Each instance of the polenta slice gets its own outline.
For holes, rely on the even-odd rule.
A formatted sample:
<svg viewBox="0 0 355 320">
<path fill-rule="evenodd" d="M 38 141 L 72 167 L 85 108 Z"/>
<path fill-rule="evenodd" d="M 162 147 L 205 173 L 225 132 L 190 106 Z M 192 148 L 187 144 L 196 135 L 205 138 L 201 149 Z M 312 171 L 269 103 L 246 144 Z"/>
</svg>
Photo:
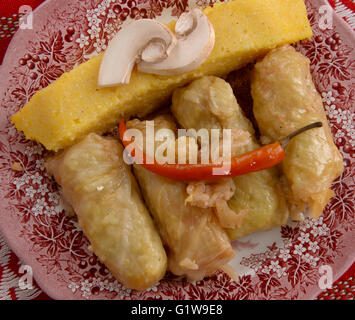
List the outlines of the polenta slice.
<svg viewBox="0 0 355 320">
<path fill-rule="evenodd" d="M 133 72 L 130 83 L 111 88 L 98 88 L 97 81 L 102 55 L 97 56 L 73 69 L 71 72 L 63 74 L 59 79 L 44 89 L 36 93 L 23 109 L 12 117 L 12 121 L 18 130 L 23 131 L 27 139 L 31 139 L 41 143 L 49 150 L 57 151 L 71 145 L 91 132 L 101 134 L 113 128 L 118 122 L 121 117 L 142 116 L 169 102 L 173 90 L 188 83 L 197 78 L 206 75 L 222 76 L 251 62 L 274 47 L 312 37 L 312 33 L 303 0 L 236 0 L 231 2 L 215 4 L 213 8 L 207 8 L 203 11 L 208 17 L 214 28 L 216 36 L 216 43 L 211 55 L 201 66 L 194 71 L 176 76 L 162 76 Z M 175 27 L 173 22 L 170 27 Z"/>
</svg>

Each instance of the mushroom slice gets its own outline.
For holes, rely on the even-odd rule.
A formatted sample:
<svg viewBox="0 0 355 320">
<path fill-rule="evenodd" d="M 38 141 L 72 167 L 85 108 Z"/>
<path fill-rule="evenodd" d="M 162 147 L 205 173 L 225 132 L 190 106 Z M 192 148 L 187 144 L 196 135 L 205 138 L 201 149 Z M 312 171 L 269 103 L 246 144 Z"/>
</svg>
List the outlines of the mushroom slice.
<svg viewBox="0 0 355 320">
<path fill-rule="evenodd" d="M 141 58 L 143 52 L 146 60 L 150 62 L 157 62 L 167 57 L 176 44 L 176 38 L 169 28 L 157 21 L 150 19 L 141 19 L 130 23 L 117 33 L 117 34 L 110 42 L 105 52 L 102 60 L 98 78 L 98 87 L 104 87 L 115 86 L 121 84 L 128 84 L 130 80 L 131 74 L 134 66 Z"/>
<path fill-rule="evenodd" d="M 195 69 L 203 63 L 212 52 L 215 42 L 215 35 L 213 27 L 205 14 L 200 9 L 194 9 L 191 11 L 181 15 L 175 26 L 175 31 L 177 39 L 177 43 L 170 53 L 167 58 L 161 61 L 157 62 L 140 61 L 138 64 L 138 70 L 142 72 L 160 75 L 175 75 L 191 71 Z"/>
</svg>

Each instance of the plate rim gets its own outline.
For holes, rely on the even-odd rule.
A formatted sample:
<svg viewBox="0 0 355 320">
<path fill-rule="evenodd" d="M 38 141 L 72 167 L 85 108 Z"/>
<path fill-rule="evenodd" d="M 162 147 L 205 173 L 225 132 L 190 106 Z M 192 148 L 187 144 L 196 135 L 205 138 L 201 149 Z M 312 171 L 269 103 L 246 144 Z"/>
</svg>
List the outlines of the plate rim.
<svg viewBox="0 0 355 320">
<path fill-rule="evenodd" d="M 28 255 L 24 255 L 20 249 L 20 245 L 14 244 L 12 240 L 10 241 L 10 237 L 8 237 L 8 233 L 0 217 L 0 231 L 4 237 L 9 247 L 24 264 L 28 264 L 33 265 L 33 263 L 28 263 L 31 259 Z M 43 282 L 41 277 L 37 275 L 37 269 L 33 267 L 33 275 L 36 282 L 43 292 L 44 292 L 53 299 L 68 299 L 66 296 L 62 297 L 58 294 L 57 290 L 44 281 Z M 13 37 L 9 45 L 3 60 L 0 71 L 2 72 L 3 68 L 11 61 L 11 54 L 15 51 L 15 44 L 19 37 L 23 35 L 26 30 L 21 30 L 19 29 Z M 340 24 L 343 30 L 345 30 L 352 38 L 355 44 L 355 34 L 347 22 L 342 19 L 336 12 L 332 7 L 332 9 L 334 18 L 337 20 L 336 24 Z M 343 275 L 346 270 L 355 262 L 355 252 L 352 258 L 348 257 L 348 263 L 343 265 L 342 264 L 342 268 L 338 268 L 336 273 L 337 275 L 336 279 Z M 40 14 L 43 9 L 55 0 L 46 0 L 37 7 L 33 12 L 33 15 Z M 0 100 L 2 100 L 7 89 L 7 87 L 2 85 L 4 81 L 0 81 L 0 88 L 2 89 L 0 92 Z M 322 291 L 319 287 L 319 290 L 315 293 L 313 295 L 312 299 L 316 298 Z M 325 0 L 317 0 L 326 4 L 331 5 Z M 8 75 L 1 77 L 3 79 L 7 79 Z"/>
</svg>

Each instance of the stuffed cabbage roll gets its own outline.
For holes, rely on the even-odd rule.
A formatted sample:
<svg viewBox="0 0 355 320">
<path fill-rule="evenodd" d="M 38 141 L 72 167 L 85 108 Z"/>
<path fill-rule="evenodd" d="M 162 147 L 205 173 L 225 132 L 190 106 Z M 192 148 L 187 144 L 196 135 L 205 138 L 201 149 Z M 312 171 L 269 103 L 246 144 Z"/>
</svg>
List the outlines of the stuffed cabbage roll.
<svg viewBox="0 0 355 320">
<path fill-rule="evenodd" d="M 289 201 L 293 204 L 292 211 L 292 217 L 297 220 L 302 219 L 307 204 L 313 217 L 319 217 L 333 194 L 330 188 L 333 181 L 343 173 L 343 162 L 341 154 L 335 146 L 323 107 L 322 100 L 314 85 L 310 71 L 310 60 L 290 46 L 274 49 L 263 60 L 256 64 L 252 79 L 252 94 L 254 102 L 254 113 L 262 135 L 271 141 L 280 140 L 296 130 L 311 123 L 319 121 L 323 122 L 323 127 L 308 131 L 292 139 L 286 150 L 286 156 L 282 164 L 283 171 L 287 179 L 289 189 L 288 193 Z"/>
<path fill-rule="evenodd" d="M 185 88 L 178 89 L 174 92 L 171 110 L 181 126 L 187 129 L 192 128 L 198 130 L 204 128 L 209 129 L 231 129 L 232 139 L 232 156 L 236 156 L 255 149 L 259 147 L 254 136 L 254 130 L 252 124 L 244 115 L 236 100 L 230 85 L 222 79 L 210 76 L 198 79 Z M 229 235 L 233 240 L 257 231 L 264 230 L 287 223 L 288 211 L 285 197 L 280 187 L 278 171 L 274 168 L 233 178 L 235 189 L 234 193 L 227 203 L 229 207 L 240 219 L 235 228 L 226 229 Z M 221 180 L 232 179 L 230 178 L 222 178 Z"/>
<path fill-rule="evenodd" d="M 139 290 L 143 290 L 152 286 L 165 275 L 167 264 L 167 257 L 160 238 L 148 211 L 143 203 L 138 186 L 129 168 L 123 161 L 123 148 L 120 143 L 112 138 L 104 138 L 94 134 L 90 134 L 82 141 L 48 160 L 46 166 L 49 173 L 54 175 L 55 179 L 61 187 L 65 198 L 73 208 L 78 218 L 78 222 L 90 242 L 93 251 L 119 281 L 127 287 Z"/>
<path fill-rule="evenodd" d="M 162 239 L 167 248 L 168 262 L 168 268 L 173 274 L 186 277 L 191 280 L 200 280 L 213 273 L 218 269 L 223 269 L 226 264 L 234 257 L 234 251 L 231 246 L 230 240 L 225 232 L 218 223 L 211 209 L 202 209 L 185 204 L 186 195 L 186 184 L 183 182 L 171 180 L 153 173 L 147 170 L 138 164 L 134 164 L 134 173 L 137 178 L 145 200 L 157 226 Z M 172 118 L 167 115 L 155 117 L 154 122 L 155 133 L 162 128 L 173 130 L 175 133 L 176 127 Z M 146 131 L 146 121 L 142 121 L 135 119 L 127 123 L 127 128 L 132 128 L 140 130 L 144 135 Z M 155 151 L 162 142 L 155 141 Z"/>
</svg>

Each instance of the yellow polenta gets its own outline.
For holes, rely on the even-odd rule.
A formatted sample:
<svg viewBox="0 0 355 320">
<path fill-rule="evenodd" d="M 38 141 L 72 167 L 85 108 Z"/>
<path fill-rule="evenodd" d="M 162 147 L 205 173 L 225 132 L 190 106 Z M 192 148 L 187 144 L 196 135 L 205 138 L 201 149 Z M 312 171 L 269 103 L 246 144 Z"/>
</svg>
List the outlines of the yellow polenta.
<svg viewBox="0 0 355 320">
<path fill-rule="evenodd" d="M 204 75 L 211 75 L 222 76 L 251 62 L 272 48 L 288 43 L 293 43 L 312 36 L 311 30 L 303 0 L 236 0 L 231 2 L 217 4 L 212 8 L 208 8 L 204 10 L 214 27 L 216 35 L 216 42 L 212 53 L 206 61 L 194 71 L 176 76 L 159 76 L 133 72 L 130 84 L 109 88 L 97 89 L 97 81 L 102 55 L 97 56 L 78 66 L 68 73 L 63 74 L 57 81 L 35 94 L 22 110 L 13 116 L 12 120 L 18 130 L 24 131 L 26 138 L 42 143 L 47 149 L 57 151 L 70 145 L 92 132 L 101 134 L 113 128 L 122 116 L 127 117 L 135 115 L 142 116 L 163 105 L 168 103 L 174 89 Z M 173 28 L 174 22 L 169 26 Z"/>
</svg>

